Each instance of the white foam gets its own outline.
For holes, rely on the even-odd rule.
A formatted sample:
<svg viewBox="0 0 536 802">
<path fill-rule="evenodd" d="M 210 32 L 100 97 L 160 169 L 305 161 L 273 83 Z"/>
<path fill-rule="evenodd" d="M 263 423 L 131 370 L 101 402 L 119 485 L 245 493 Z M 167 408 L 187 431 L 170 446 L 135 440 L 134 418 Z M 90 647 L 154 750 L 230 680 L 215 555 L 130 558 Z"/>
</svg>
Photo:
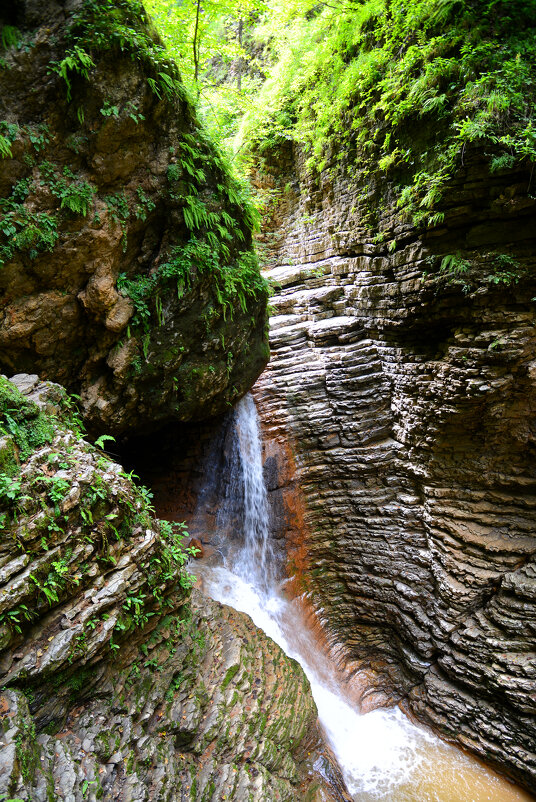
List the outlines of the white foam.
<svg viewBox="0 0 536 802">
<path fill-rule="evenodd" d="M 307 634 L 301 631 L 302 638 L 292 637 L 293 627 L 303 628 L 303 621 L 299 620 L 294 605 L 275 593 L 264 595 L 251 584 L 224 567 L 210 568 L 202 567 L 198 573 L 203 578 L 205 591 L 213 598 L 251 616 L 255 624 L 277 643 L 291 657 L 300 662 L 309 680 L 319 714 L 319 720 L 341 767 L 351 795 L 366 794 L 372 799 L 384 799 L 389 792 L 411 781 L 412 774 L 416 772 L 422 760 L 418 747 L 434 738 L 428 732 L 413 725 L 398 709 L 378 710 L 362 715 L 345 700 L 336 686 L 336 679 L 320 660 L 321 679 L 316 669 L 307 662 L 299 648 Z"/>
</svg>

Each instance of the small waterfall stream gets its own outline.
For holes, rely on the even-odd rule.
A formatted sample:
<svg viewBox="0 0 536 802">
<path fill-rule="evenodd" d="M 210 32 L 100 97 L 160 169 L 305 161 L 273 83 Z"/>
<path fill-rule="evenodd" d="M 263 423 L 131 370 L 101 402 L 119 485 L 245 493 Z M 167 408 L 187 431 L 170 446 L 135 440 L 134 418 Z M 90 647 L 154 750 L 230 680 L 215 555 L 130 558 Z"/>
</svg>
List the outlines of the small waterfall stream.
<svg viewBox="0 0 536 802">
<path fill-rule="evenodd" d="M 204 591 L 217 600 L 246 613 L 290 656 L 300 662 L 310 682 L 325 737 L 338 761 L 350 794 L 356 802 L 373 802 L 380 799 L 389 802 L 509 802 L 529 800 L 529 796 L 456 748 L 445 743 L 429 731 L 412 723 L 398 708 L 377 709 L 363 715 L 349 702 L 335 668 L 321 650 L 315 637 L 308 627 L 301 605 L 286 598 L 282 591 L 284 583 L 278 577 L 275 558 L 269 536 L 267 495 L 264 487 L 259 424 L 253 399 L 249 394 L 237 406 L 235 421 L 239 458 L 227 485 L 228 493 L 237 494 L 243 503 L 241 546 L 228 552 L 222 565 L 196 563 L 195 572 L 202 580 Z M 227 511 L 236 508 L 236 498 L 223 500 L 216 521 L 216 526 L 225 528 Z"/>
</svg>

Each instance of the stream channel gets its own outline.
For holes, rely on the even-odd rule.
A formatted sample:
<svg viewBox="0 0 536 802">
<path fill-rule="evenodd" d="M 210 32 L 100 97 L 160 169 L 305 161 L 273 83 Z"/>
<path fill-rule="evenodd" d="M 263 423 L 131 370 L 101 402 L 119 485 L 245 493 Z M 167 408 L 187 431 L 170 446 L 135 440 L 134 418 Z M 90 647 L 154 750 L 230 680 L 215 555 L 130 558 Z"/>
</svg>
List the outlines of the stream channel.
<svg viewBox="0 0 536 802">
<path fill-rule="evenodd" d="M 278 571 L 276 556 L 269 536 L 267 495 L 263 476 L 260 428 L 253 398 L 248 394 L 238 405 L 235 414 L 235 425 L 238 441 L 238 458 L 232 468 L 227 499 L 222 499 L 215 528 L 227 529 L 234 524 L 228 520 L 238 497 L 243 505 L 240 544 L 235 550 L 227 550 L 219 560 L 212 558 L 196 562 L 194 570 L 205 592 L 213 598 L 251 616 L 255 624 L 280 645 L 285 652 L 300 663 L 310 682 L 324 735 L 338 762 L 351 797 L 358 802 L 381 800 L 389 802 L 519 802 L 533 798 L 459 749 L 444 742 L 429 730 L 410 721 L 398 707 L 377 709 L 364 713 L 353 703 L 333 661 L 323 652 L 307 621 L 299 600 L 288 599 L 284 594 L 284 581 Z"/>
</svg>

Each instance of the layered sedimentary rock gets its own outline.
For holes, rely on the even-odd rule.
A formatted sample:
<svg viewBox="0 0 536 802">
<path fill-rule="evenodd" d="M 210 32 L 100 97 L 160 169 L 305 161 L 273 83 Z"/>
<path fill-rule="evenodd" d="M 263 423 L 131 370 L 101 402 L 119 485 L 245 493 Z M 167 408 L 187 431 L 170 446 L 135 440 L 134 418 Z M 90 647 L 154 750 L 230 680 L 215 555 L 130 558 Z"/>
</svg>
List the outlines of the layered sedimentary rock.
<svg viewBox="0 0 536 802">
<path fill-rule="evenodd" d="M 308 565 L 306 578 L 336 640 L 344 645 L 349 655 L 375 667 L 378 686 L 388 698 L 403 699 L 417 716 L 532 787 L 536 787 L 536 562 L 535 387 L 536 377 L 534 313 L 536 225 L 530 171 L 490 173 L 486 159 L 477 152 L 465 154 L 465 166 L 446 192 L 444 224 L 421 233 L 384 210 L 380 229 L 391 233 L 385 242 L 375 244 L 362 221 L 359 183 L 334 166 L 315 180 L 307 176 L 298 153 L 285 153 L 266 166 L 260 180 L 278 193 L 279 201 L 268 243 L 273 262 L 269 274 L 275 288 L 270 333 L 272 359 L 256 390 L 271 459 L 271 482 L 280 510 L 278 525 L 289 534 L 295 549 L 306 544 Z M 302 524 L 296 500 L 296 482 L 306 506 Z M 289 447 L 294 465 L 289 477 Z"/>
<path fill-rule="evenodd" d="M 119 4 L 114 11 L 107 2 L 33 3 L 28 0 L 0 9 L 1 40 L 9 46 L 0 53 L 0 157 L 0 364 L 6 373 L 29 372 L 57 382 L 80 395 L 85 418 L 94 431 L 124 433 L 154 428 L 167 420 L 198 419 L 223 412 L 248 389 L 267 361 L 266 293 L 253 261 L 249 215 L 219 153 L 206 137 L 185 94 L 177 69 L 168 59 L 139 2 Z"/>
<path fill-rule="evenodd" d="M 180 542 L 169 524 L 153 519 L 145 492 L 136 487 L 122 469 L 72 428 L 76 422 L 65 393 L 56 385 L 41 383 L 35 375 L 14 378 L 23 395 L 4 379 L 0 379 L 3 424 L 11 433 L 2 437 L 0 591 L 0 794 L 26 800 L 167 800 L 332 799 L 312 765 L 320 755 L 314 703 L 302 669 L 244 616 L 189 590 L 183 569 Z"/>
</svg>

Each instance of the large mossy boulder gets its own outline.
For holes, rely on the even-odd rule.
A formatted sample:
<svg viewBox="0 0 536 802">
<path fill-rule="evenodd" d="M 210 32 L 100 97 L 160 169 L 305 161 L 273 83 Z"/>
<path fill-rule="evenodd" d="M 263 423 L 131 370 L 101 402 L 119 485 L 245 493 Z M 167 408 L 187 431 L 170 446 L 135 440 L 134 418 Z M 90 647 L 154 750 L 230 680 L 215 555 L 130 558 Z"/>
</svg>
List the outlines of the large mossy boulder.
<svg viewBox="0 0 536 802">
<path fill-rule="evenodd" d="M 156 427 L 165 421 L 198 419 L 223 412 L 251 386 L 269 357 L 266 335 L 266 291 L 251 244 L 253 214 L 241 187 L 230 175 L 224 159 L 201 128 L 175 65 L 171 63 L 139 2 L 102 0 L 38 4 L 23 0 L 0 10 L 0 96 L 0 364 L 7 373 L 30 372 L 60 383 L 80 395 L 84 416 L 91 429 L 122 434 Z"/>
</svg>

